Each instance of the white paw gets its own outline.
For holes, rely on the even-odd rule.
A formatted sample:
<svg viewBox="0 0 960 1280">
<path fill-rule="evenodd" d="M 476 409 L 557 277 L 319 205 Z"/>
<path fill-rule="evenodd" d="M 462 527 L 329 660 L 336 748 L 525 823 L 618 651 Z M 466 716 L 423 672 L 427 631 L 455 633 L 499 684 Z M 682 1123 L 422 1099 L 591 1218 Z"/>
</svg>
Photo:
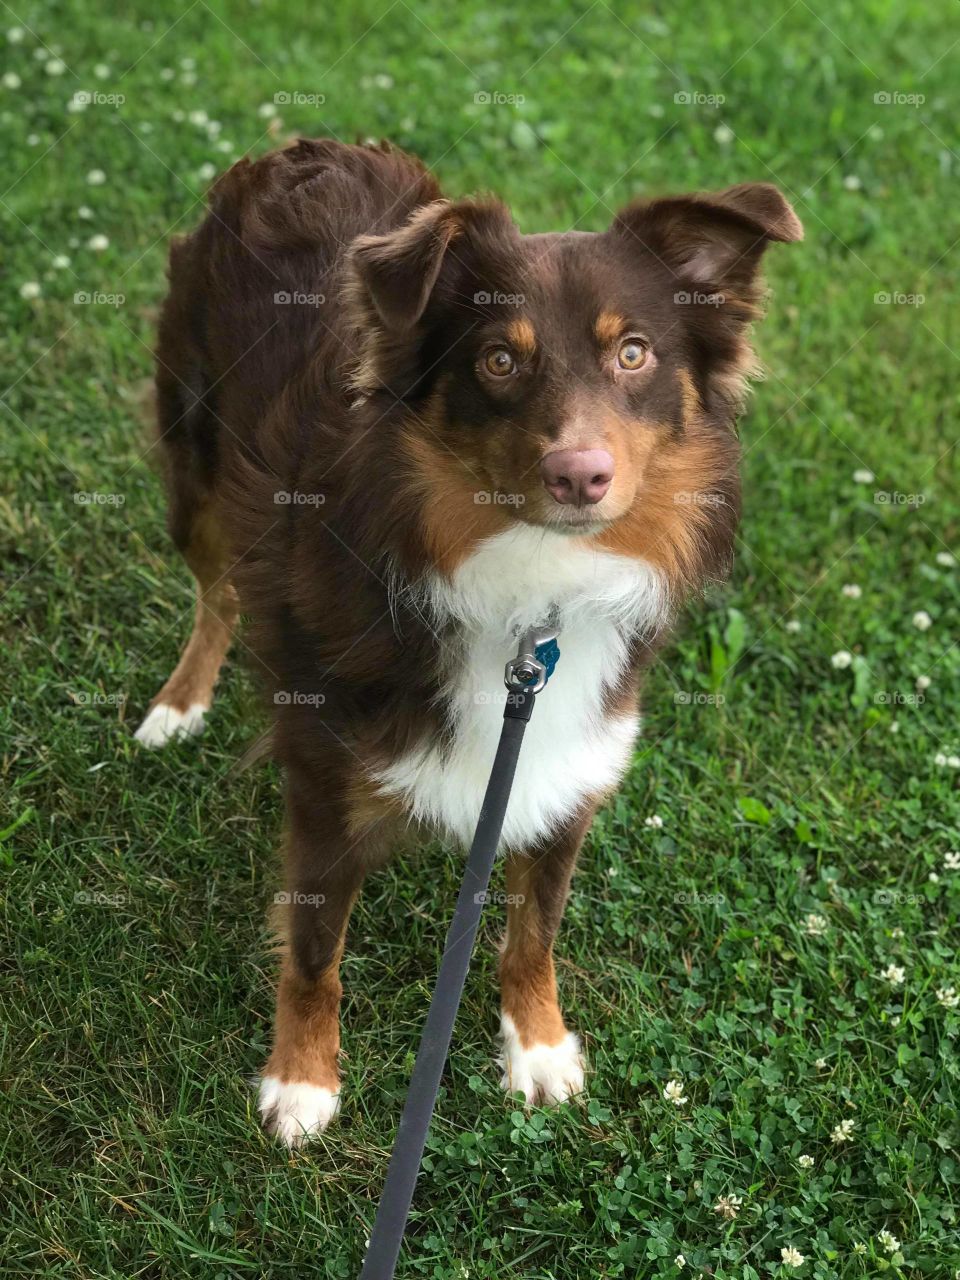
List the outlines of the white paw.
<svg viewBox="0 0 960 1280">
<path fill-rule="evenodd" d="M 497 1062 L 503 1070 L 501 1085 L 506 1091 L 523 1093 L 529 1106 L 542 1103 L 548 1105 L 558 1104 L 584 1091 L 584 1063 L 579 1038 L 571 1031 L 556 1045 L 537 1044 L 523 1049 L 513 1018 L 503 1013 L 501 1021 L 502 1050 Z"/>
<path fill-rule="evenodd" d="M 166 704 L 161 703 L 154 706 L 147 715 L 134 735 L 137 741 L 148 748 L 155 749 L 164 746 L 173 738 L 184 738 L 200 734 L 204 727 L 204 715 L 208 708 L 199 703 L 191 705 L 186 712 L 182 712 Z"/>
<path fill-rule="evenodd" d="M 258 1103 L 262 1122 L 267 1132 L 278 1138 L 287 1146 L 292 1148 L 302 1145 L 312 1134 L 324 1131 L 339 1110 L 340 1093 L 306 1083 L 282 1083 L 275 1077 L 263 1077 L 260 1085 Z"/>
</svg>

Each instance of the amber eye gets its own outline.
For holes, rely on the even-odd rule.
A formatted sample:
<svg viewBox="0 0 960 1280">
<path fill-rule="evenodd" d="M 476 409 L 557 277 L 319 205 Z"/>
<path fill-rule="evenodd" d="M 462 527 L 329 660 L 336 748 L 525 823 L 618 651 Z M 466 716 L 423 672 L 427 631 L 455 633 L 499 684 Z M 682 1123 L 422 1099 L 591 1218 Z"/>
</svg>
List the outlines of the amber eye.
<svg viewBox="0 0 960 1280">
<path fill-rule="evenodd" d="M 638 339 L 627 339 L 620 345 L 617 356 L 617 363 L 620 368 L 630 371 L 640 369 L 647 360 L 647 348 Z"/>
<path fill-rule="evenodd" d="M 502 377 L 512 374 L 516 369 L 516 362 L 510 351 L 504 347 L 496 347 L 487 352 L 483 361 L 484 368 L 490 374 L 496 377 Z"/>
</svg>

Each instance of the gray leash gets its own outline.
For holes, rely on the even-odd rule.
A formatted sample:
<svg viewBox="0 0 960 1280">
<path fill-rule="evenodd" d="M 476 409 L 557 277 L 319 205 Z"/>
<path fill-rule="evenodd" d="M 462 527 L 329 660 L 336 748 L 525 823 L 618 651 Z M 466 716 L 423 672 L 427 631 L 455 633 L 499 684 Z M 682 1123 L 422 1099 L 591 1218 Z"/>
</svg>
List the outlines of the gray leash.
<svg viewBox="0 0 960 1280">
<path fill-rule="evenodd" d="M 534 709 L 536 695 L 543 689 L 558 659 L 556 611 L 545 625 L 524 632 L 515 658 L 506 664 L 505 683 L 508 690 L 500 739 L 450 927 L 411 1078 L 360 1280 L 392 1280 L 394 1274 L 429 1128 L 459 1006 L 514 777 L 524 731 Z"/>
</svg>

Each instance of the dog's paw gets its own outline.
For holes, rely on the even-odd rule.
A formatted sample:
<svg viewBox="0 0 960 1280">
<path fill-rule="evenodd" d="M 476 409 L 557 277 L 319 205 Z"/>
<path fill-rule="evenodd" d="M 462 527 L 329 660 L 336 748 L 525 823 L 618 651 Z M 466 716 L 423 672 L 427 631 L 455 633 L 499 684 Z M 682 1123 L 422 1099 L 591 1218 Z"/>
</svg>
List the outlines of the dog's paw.
<svg viewBox="0 0 960 1280">
<path fill-rule="evenodd" d="M 299 1147 L 313 1135 L 323 1131 L 329 1124 L 339 1109 L 340 1093 L 306 1083 L 283 1083 L 276 1077 L 267 1076 L 262 1079 L 259 1090 L 258 1107 L 265 1130 L 291 1148 Z"/>
<path fill-rule="evenodd" d="M 204 727 L 204 717 L 208 708 L 198 703 L 191 705 L 185 712 L 163 703 L 158 703 L 148 713 L 134 735 L 136 740 L 146 747 L 152 749 L 161 748 L 173 739 L 190 737 L 201 733 Z"/>
<path fill-rule="evenodd" d="M 504 1014 L 501 1021 L 502 1049 L 497 1061 L 503 1072 L 500 1086 L 508 1092 L 521 1092 L 525 1097 L 528 1105 L 555 1105 L 584 1092 L 584 1062 L 579 1038 L 570 1031 L 557 1045 L 536 1044 L 528 1048 L 522 1047 L 516 1027 L 510 1015 Z"/>
</svg>

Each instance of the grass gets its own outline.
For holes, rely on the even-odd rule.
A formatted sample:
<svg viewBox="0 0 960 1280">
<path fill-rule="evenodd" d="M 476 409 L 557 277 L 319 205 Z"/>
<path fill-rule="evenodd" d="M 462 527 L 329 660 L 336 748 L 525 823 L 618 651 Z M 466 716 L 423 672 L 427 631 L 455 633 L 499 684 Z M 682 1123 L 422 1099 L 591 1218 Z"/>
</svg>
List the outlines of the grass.
<svg viewBox="0 0 960 1280">
<path fill-rule="evenodd" d="M 205 739 L 152 757 L 135 748 L 130 730 L 173 663 L 189 624 L 189 584 L 163 533 L 161 486 L 143 459 L 140 406 L 169 233 L 195 223 L 211 168 L 295 132 L 390 136 L 431 161 L 452 193 L 496 187 L 525 228 L 600 227 L 633 194 L 773 178 L 792 196 L 809 232 L 804 246 L 770 254 L 773 305 L 758 340 L 769 374 L 744 422 L 746 517 L 732 587 L 698 605 L 648 684 L 645 737 L 627 784 L 590 836 L 560 944 L 563 1003 L 586 1037 L 593 1070 L 587 1106 L 526 1115 L 498 1092 L 493 1066 L 495 909 L 486 917 L 399 1275 L 406 1278 L 769 1277 L 952 1276 L 958 1266 L 958 1017 L 943 989 L 960 987 L 956 947 L 960 876 L 945 855 L 958 847 L 958 618 L 956 418 L 956 56 L 939 12 L 919 0 L 705 6 L 689 0 L 637 10 L 546 0 L 533 10 L 491 3 L 196 4 L 160 18 L 153 4 L 20 3 L 3 11 L 24 38 L 0 37 L 0 124 L 4 137 L 2 350 L 4 748 L 3 889 L 3 1275 L 98 1278 L 356 1276 L 462 863 L 438 846 L 374 879 L 354 917 L 345 969 L 345 1104 L 341 1123 L 305 1154 L 287 1157 L 257 1131 L 249 1082 L 267 1052 L 273 974 L 262 922 L 274 885 L 280 782 L 270 769 L 233 778 L 227 771 L 260 719 L 242 666 L 229 672 Z M 126 97 L 67 111 L 76 91 Z M 260 112 L 279 93 L 326 96 Z M 475 103 L 478 91 L 524 96 L 522 104 Z M 923 104 L 874 102 L 876 93 L 923 94 Z M 714 1211 L 719 1197 L 741 1197 L 736 1218 Z M 876 294 L 924 295 L 922 304 L 876 302 Z M 725 96 L 722 105 L 674 100 L 678 93 Z M 682 1079 L 682 1106 L 664 1099 L 669 1080 Z M 791 1245 L 807 1259 L 796 1271 L 780 1261 Z M 854 1122 L 848 1142 L 830 1140 L 841 1121 Z"/>
</svg>

